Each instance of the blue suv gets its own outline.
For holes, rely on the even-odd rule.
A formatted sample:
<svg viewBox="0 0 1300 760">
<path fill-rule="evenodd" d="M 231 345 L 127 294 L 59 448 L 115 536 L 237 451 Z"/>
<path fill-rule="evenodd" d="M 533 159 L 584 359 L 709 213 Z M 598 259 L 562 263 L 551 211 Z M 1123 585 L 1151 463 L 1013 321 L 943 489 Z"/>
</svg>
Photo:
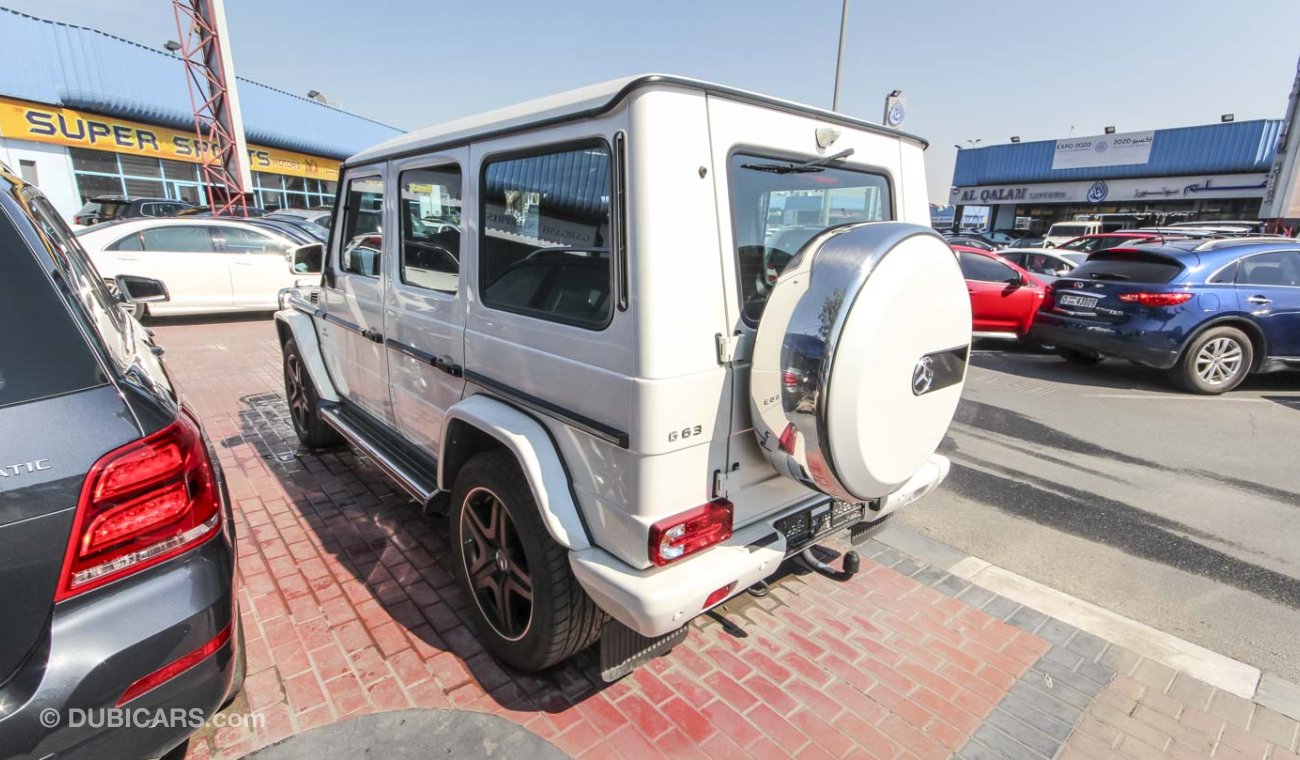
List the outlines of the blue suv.
<svg viewBox="0 0 1300 760">
<path fill-rule="evenodd" d="M 1236 238 L 1207 241 L 1186 241 L 1107 250 L 1091 255 L 1086 262 L 1052 285 L 1029 336 L 1056 349 L 1061 356 L 1075 363 L 1090 364 L 1111 356 L 1162 369 L 1190 392 L 1215 395 L 1236 388 L 1248 374 L 1300 367 L 1300 241 L 1287 238 Z"/>
</svg>

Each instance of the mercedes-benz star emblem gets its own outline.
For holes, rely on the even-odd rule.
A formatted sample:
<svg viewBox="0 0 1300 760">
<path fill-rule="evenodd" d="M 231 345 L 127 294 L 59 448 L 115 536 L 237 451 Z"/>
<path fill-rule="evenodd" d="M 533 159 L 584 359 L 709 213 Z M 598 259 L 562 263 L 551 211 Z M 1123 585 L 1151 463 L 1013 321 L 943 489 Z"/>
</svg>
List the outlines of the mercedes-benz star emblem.
<svg viewBox="0 0 1300 760">
<path fill-rule="evenodd" d="M 929 356 L 924 356 L 917 363 L 914 368 L 912 378 L 912 390 L 915 395 L 919 396 L 925 394 L 932 388 L 935 377 L 933 366 L 933 359 Z"/>
</svg>

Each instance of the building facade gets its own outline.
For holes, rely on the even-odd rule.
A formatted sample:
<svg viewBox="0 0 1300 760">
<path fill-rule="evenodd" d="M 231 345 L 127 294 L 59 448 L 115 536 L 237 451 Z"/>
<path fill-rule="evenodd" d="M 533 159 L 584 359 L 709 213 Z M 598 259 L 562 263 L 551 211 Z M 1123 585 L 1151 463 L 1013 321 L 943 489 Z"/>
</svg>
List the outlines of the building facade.
<svg viewBox="0 0 1300 760">
<path fill-rule="evenodd" d="M 178 57 L 91 29 L 49 21 L 0 8 L 0 33 L 11 53 L 0 69 L 0 160 L 44 191 L 61 213 L 70 218 L 88 198 L 101 195 L 149 196 L 206 203 L 199 165 L 208 146 L 197 140 L 184 67 Z M 340 160 L 364 148 L 399 134 L 401 130 L 240 77 L 237 83 L 253 181 L 253 204 L 263 207 L 305 207 L 333 203 Z"/>
<path fill-rule="evenodd" d="M 988 206 L 993 229 L 1021 228 L 1041 232 L 1052 223 L 1087 214 L 1131 213 L 1140 216 L 1144 225 L 1180 220 L 1257 219 L 1277 147 L 1282 120 L 1259 120 L 1010 144 L 959 150 L 949 202 L 958 207 Z"/>
</svg>

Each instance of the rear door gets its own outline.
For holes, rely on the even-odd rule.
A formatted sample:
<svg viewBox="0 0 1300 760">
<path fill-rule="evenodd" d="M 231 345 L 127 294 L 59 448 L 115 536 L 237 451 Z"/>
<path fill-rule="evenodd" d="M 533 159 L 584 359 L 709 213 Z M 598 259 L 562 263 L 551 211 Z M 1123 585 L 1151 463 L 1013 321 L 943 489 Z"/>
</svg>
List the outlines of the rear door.
<svg viewBox="0 0 1300 760">
<path fill-rule="evenodd" d="M 1034 305 L 1035 293 L 1033 289 L 1021 285 L 1019 272 L 989 256 L 963 251 L 958 256 L 970 296 L 973 316 L 973 330 L 981 332 L 1013 331 L 1025 323 Z"/>
<path fill-rule="evenodd" d="M 169 225 L 144 228 L 135 236 L 128 236 L 109 247 L 119 264 L 120 272 L 159 279 L 167 286 L 170 297 L 169 302 L 151 305 L 152 311 L 161 312 L 174 309 L 221 310 L 232 307 L 232 289 L 226 254 L 220 252 L 210 225 Z"/>
<path fill-rule="evenodd" d="M 345 179 L 342 225 L 331 240 L 330 273 L 321 303 L 327 321 L 319 327 L 324 357 L 340 393 L 351 402 L 378 421 L 391 424 L 393 417 L 388 385 L 388 368 L 384 340 L 384 288 L 383 263 L 390 236 L 385 234 L 385 170 L 381 165 L 350 170 Z"/>
<path fill-rule="evenodd" d="M 232 288 L 232 302 L 237 307 L 261 307 L 272 309 L 277 307 L 279 289 L 293 287 L 297 279 L 289 269 L 289 263 L 286 257 L 292 245 L 288 239 L 244 226 L 225 224 L 213 227 L 225 254 Z"/>
<path fill-rule="evenodd" d="M 1241 308 L 1249 311 L 1264 331 L 1270 356 L 1300 357 L 1300 250 L 1284 250 L 1258 254 L 1242 259 L 1237 267 L 1236 288 Z"/>
<path fill-rule="evenodd" d="M 395 198 L 397 243 L 391 283 L 385 298 L 385 340 L 388 351 L 391 401 L 396 425 L 405 438 L 437 457 L 447 409 L 461 398 L 466 384 L 463 374 L 466 298 L 461 276 L 461 262 L 465 260 L 466 235 L 462 234 L 463 169 L 469 159 L 467 148 L 435 156 L 425 156 L 392 164 L 390 194 Z"/>
</svg>

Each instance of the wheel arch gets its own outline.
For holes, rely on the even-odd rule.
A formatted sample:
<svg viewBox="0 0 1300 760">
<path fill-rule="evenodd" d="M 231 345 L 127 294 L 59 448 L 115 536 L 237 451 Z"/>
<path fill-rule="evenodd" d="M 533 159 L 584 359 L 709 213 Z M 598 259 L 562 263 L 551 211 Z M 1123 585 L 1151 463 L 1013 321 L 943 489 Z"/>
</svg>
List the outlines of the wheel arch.
<svg viewBox="0 0 1300 760">
<path fill-rule="evenodd" d="M 479 394 L 467 397 L 450 408 L 445 421 L 438 462 L 438 487 L 450 492 L 461 469 L 475 454 L 494 449 L 503 449 L 511 453 L 528 481 L 543 521 L 551 537 L 566 550 L 579 551 L 592 547 L 590 536 L 572 488 L 569 474 L 554 440 L 542 423 L 526 413 L 500 400 Z"/>
<path fill-rule="evenodd" d="M 1206 331 L 1218 327 L 1231 327 L 1239 329 L 1246 334 L 1252 345 L 1253 356 L 1250 372 L 1254 373 L 1262 367 L 1267 355 L 1267 344 L 1265 336 L 1261 328 L 1251 320 L 1241 315 L 1226 315 L 1208 321 L 1200 325 L 1187 336 L 1179 350 L 1179 354 L 1175 366 L 1179 365 L 1185 357 L 1188 349 L 1195 340 Z"/>
<path fill-rule="evenodd" d="M 325 401 L 338 402 L 339 397 L 330 378 L 322 357 L 320 346 L 312 316 L 295 309 L 287 309 L 275 312 L 275 323 L 282 352 L 290 337 L 294 340 L 298 347 L 305 366 L 320 398 Z"/>
</svg>

